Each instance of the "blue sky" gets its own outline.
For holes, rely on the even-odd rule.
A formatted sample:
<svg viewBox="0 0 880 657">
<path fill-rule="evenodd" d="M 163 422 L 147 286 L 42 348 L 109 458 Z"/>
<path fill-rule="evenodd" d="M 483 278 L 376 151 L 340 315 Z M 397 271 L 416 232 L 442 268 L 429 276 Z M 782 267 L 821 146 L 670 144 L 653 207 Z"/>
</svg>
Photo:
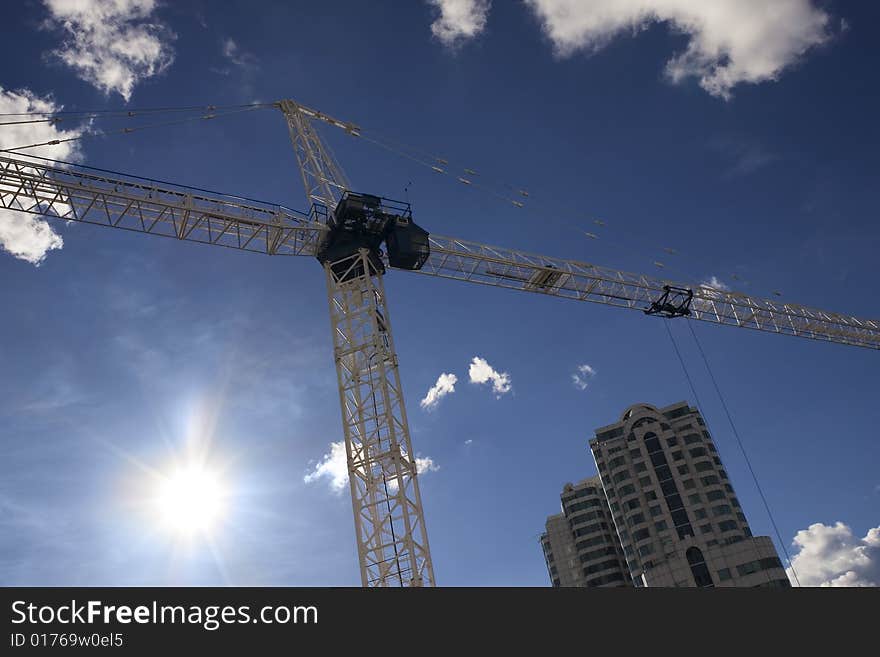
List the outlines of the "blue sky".
<svg viewBox="0 0 880 657">
<path fill-rule="evenodd" d="M 5 10 L 1 31 L 0 99 L 80 110 L 268 102 L 289 97 L 530 192 L 523 211 L 345 134 L 321 128 L 356 189 L 412 201 L 415 219 L 431 232 L 693 282 L 715 279 L 741 291 L 869 318 L 876 317 L 878 126 L 876 10 L 866 3 L 787 1 L 778 15 L 671 0 L 636 3 L 582 2 L 566 21 L 554 18 L 567 1 L 481 2 L 165 2 L 125 0 L 109 18 L 67 13 L 64 0 L 30 1 Z M 0 251 L 0 470 L 0 584 L 158 584 L 355 585 L 359 583 L 349 497 L 324 476 L 305 481 L 342 436 L 322 272 L 314 260 L 274 258 L 55 222 L 63 247 L 47 251 L 39 265 Z M 415 450 L 435 464 L 420 480 L 437 581 L 444 585 L 548 585 L 538 538 L 564 484 L 596 473 L 586 441 L 633 402 L 668 404 L 692 396 L 661 320 L 617 309 L 392 272 L 386 280 Z M 843 575 L 815 565 L 834 556 L 875 555 L 863 578 L 877 584 L 880 513 L 878 355 L 867 350 L 702 324 L 695 325 L 788 547 L 797 534 L 805 571 L 816 584 Z M 305 210 L 305 199 L 283 118 L 276 111 L 261 111 L 117 137 L 92 136 L 68 154 L 91 165 L 249 196 Z M 224 474 L 228 511 L 209 541 L 175 539 L 143 510 L 145 472 L 161 471 L 195 436 Z M 771 526 L 683 320 L 672 324 L 726 467 L 756 534 L 771 534 Z M 476 356 L 510 377 L 509 393 L 468 381 L 468 365 Z M 418 404 L 443 372 L 457 375 L 456 389 L 428 411 Z M 96 35 L 128 45 L 115 51 L 76 51 Z M 7 252 L 21 236 L 4 214 L 0 231 Z M 571 379 L 585 363 L 595 370 L 582 390 Z M 97 54 L 91 69 L 81 52 Z"/>
</svg>

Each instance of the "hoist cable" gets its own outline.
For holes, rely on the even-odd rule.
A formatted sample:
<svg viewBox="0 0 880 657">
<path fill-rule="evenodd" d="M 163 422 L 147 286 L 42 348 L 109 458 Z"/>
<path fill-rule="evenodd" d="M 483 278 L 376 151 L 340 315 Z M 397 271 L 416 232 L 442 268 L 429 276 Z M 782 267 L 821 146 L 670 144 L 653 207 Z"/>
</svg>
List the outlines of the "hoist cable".
<svg viewBox="0 0 880 657">
<path fill-rule="evenodd" d="M 707 430 L 713 435 L 712 429 L 709 425 L 709 421 L 705 413 L 705 408 L 702 404 L 683 357 L 672 332 L 669 326 L 669 321 L 663 321 L 667 332 L 687 381 L 692 394 L 696 402 L 696 405 L 706 425 Z M 769 575 L 767 575 L 767 581 L 770 581 Z M 715 440 L 717 444 L 717 435 L 715 435 Z"/>
<path fill-rule="evenodd" d="M 687 324 L 699 351 L 725 413 L 742 455 L 754 482 L 778 540 L 797 584 L 801 585 L 789 554 L 767 500 L 744 446 L 729 409 L 712 370 L 706 355 L 690 321 Z"/>
<path fill-rule="evenodd" d="M 172 126 L 190 122 L 220 118 L 234 114 L 253 111 L 262 107 L 251 106 L 245 109 L 234 110 L 217 114 L 207 114 L 195 117 L 191 117 L 158 123 L 123 128 L 111 131 L 91 132 L 85 132 L 73 137 L 53 140 L 5 149 L 0 149 L 0 152 L 14 152 L 38 147 L 49 146 L 91 138 L 124 135 L 143 130 Z"/>
<path fill-rule="evenodd" d="M 88 118 L 106 116 L 132 117 L 141 114 L 145 114 L 196 111 L 209 111 L 264 107 L 273 107 L 273 103 L 250 103 L 248 104 L 226 105 L 212 105 L 167 107 L 149 108 L 115 109 L 87 110 L 63 110 L 42 112 L 36 111 L 9 113 L 0 113 L 0 117 L 31 116 L 60 116 L 73 117 L 80 116 Z"/>
</svg>

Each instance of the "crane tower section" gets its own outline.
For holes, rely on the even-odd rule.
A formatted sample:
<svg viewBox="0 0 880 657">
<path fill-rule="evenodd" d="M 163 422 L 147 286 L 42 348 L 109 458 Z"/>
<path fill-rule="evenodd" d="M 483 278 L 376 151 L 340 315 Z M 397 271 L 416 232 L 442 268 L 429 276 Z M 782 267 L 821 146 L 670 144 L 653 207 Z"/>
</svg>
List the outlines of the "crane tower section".
<svg viewBox="0 0 880 657">
<path fill-rule="evenodd" d="M 435 584 L 418 482 L 417 458 L 413 451 L 383 283 L 385 260 L 393 267 L 418 271 L 429 257 L 429 234 L 413 222 L 409 204 L 352 192 L 341 170 L 311 124 L 312 118 L 328 122 L 356 134 L 357 128 L 286 99 L 277 105 L 285 114 L 313 217 L 327 227 L 315 253 L 325 272 L 344 437 L 362 586 L 431 586 Z"/>
</svg>

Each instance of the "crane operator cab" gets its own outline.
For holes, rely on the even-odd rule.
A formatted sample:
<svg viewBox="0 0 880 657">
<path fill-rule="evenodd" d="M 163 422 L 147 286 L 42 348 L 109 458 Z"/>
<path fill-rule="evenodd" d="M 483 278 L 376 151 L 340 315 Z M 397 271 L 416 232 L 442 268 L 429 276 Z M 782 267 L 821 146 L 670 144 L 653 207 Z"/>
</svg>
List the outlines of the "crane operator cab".
<svg viewBox="0 0 880 657">
<path fill-rule="evenodd" d="M 316 256 L 322 264 L 329 262 L 334 273 L 345 281 L 365 274 L 362 265 L 356 265 L 347 259 L 365 248 L 369 250 L 371 262 L 377 272 L 384 273 L 385 267 L 381 245 L 384 240 L 387 250 L 387 263 L 395 269 L 419 270 L 430 256 L 429 234 L 412 220 L 410 204 L 371 195 L 345 192 L 328 222 L 329 231 Z"/>
</svg>

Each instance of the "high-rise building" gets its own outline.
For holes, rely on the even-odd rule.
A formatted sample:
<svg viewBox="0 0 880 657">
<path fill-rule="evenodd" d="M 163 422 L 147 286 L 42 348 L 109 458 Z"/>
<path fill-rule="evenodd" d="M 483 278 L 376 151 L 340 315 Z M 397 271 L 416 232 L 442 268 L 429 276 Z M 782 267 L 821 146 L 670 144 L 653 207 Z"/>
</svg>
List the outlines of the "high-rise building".
<svg viewBox="0 0 880 657">
<path fill-rule="evenodd" d="M 589 444 L 600 475 L 574 484 L 566 484 L 561 496 L 563 513 L 549 517 L 541 541 L 553 586 L 590 586 L 629 585 L 655 587 L 710 587 L 791 586 L 770 537 L 754 537 L 700 412 L 683 401 L 661 409 L 646 404 L 637 404 L 627 408 L 617 423 L 597 429 Z"/>
<path fill-rule="evenodd" d="M 597 429 L 590 445 L 632 580 L 636 586 L 790 586 L 788 579 L 770 537 L 753 537 L 745 516 L 700 413 L 684 401 L 661 409 L 645 404 L 633 405 L 625 411 L 617 423 Z"/>
<path fill-rule="evenodd" d="M 595 587 L 624 586 L 630 584 L 630 578 L 599 476 L 580 481 L 576 484 L 569 483 L 565 485 L 561 494 L 562 513 L 548 517 L 545 532 L 541 537 L 541 543 L 551 580 L 555 587 Z"/>
</svg>

